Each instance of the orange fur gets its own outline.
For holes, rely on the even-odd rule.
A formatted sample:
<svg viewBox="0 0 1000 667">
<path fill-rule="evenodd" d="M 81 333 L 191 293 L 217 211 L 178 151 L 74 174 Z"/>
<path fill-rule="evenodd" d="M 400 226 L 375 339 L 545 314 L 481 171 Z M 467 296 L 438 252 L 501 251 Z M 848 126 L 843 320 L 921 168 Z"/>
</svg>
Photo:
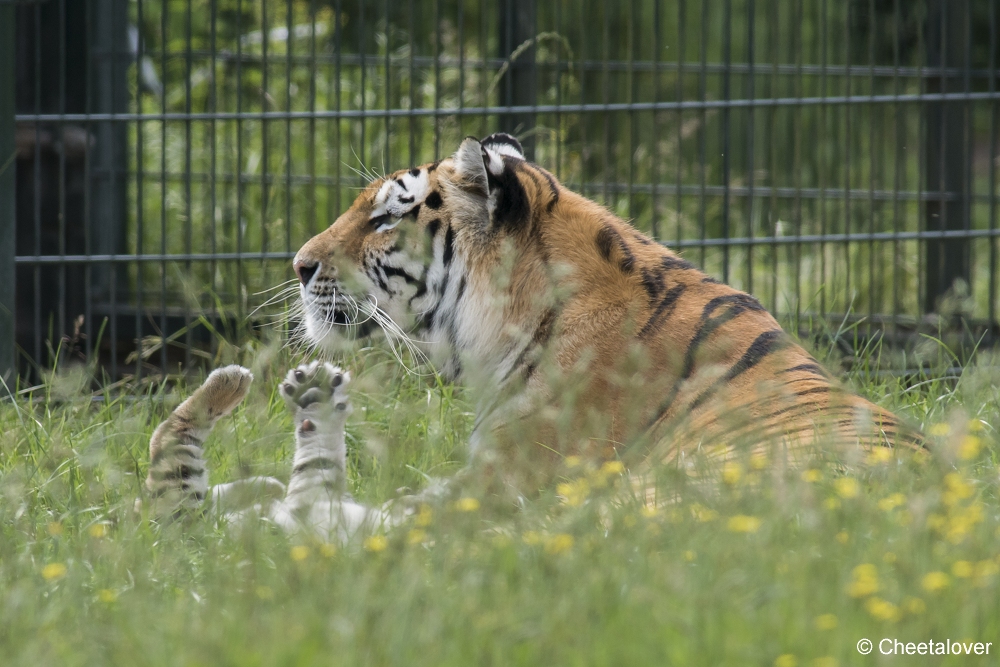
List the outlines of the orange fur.
<svg viewBox="0 0 1000 667">
<path fill-rule="evenodd" d="M 376 299 L 387 314 L 430 344 L 428 349 L 454 378 L 478 377 L 479 390 L 505 397 L 504 407 L 479 416 L 482 430 L 496 433 L 558 401 L 560 382 L 576 383 L 573 404 L 581 432 L 569 437 L 553 426 L 532 436 L 542 450 L 576 451 L 588 438 L 603 437 L 660 460 L 671 459 L 692 448 L 730 444 L 733 440 L 806 442 L 823 433 L 832 447 L 920 446 L 921 438 L 888 412 L 840 387 L 753 297 L 715 281 L 599 205 L 563 187 L 543 169 L 522 159 L 512 138 L 496 134 L 482 142 L 467 138 L 453 158 L 373 182 L 331 227 L 304 244 L 295 262 L 318 276 L 302 286 L 314 342 L 324 345 L 331 329 L 319 295 L 325 289 Z M 411 192 L 418 208 L 413 215 L 380 213 L 384 210 L 400 212 Z M 604 432 L 586 432 L 593 420 L 604 422 Z M 435 306 L 432 292 L 443 281 Z M 411 266 L 402 277 L 396 266 Z M 381 220 L 389 229 L 374 230 Z"/>
</svg>

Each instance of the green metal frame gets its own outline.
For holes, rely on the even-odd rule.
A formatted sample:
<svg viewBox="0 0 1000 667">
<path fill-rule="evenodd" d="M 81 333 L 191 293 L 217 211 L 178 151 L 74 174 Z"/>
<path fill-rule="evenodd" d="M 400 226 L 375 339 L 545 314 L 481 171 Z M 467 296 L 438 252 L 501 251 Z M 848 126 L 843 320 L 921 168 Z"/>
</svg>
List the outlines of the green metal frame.
<svg viewBox="0 0 1000 667">
<path fill-rule="evenodd" d="M 14 381 L 15 357 L 15 195 L 15 86 L 14 5 L 0 2 L 0 375 L 8 385 Z M 0 395 L 8 392 L 0 390 Z"/>
</svg>

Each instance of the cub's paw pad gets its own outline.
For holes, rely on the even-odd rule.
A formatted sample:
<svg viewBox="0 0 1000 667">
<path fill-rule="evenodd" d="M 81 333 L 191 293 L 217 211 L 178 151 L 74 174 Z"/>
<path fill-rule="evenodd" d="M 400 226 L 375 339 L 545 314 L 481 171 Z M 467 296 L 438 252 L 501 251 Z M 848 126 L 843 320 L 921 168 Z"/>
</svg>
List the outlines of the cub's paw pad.
<svg viewBox="0 0 1000 667">
<path fill-rule="evenodd" d="M 252 373 L 247 369 L 238 365 L 229 365 L 215 370 L 211 373 L 199 389 L 201 399 L 206 407 L 210 417 L 218 417 L 229 413 L 243 400 L 249 389 L 253 379 Z"/>
<path fill-rule="evenodd" d="M 350 374 L 331 364 L 315 362 L 290 370 L 280 388 L 281 394 L 291 410 L 296 413 L 303 410 L 328 406 L 337 411 L 347 412 L 350 407 L 346 393 L 346 388 L 350 381 Z"/>
</svg>

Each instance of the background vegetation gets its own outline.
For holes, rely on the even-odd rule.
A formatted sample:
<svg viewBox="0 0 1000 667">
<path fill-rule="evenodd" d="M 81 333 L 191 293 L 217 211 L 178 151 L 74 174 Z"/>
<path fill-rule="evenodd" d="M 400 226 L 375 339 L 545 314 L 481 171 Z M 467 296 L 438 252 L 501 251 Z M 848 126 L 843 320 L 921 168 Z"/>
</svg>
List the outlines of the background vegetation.
<svg viewBox="0 0 1000 667">
<path fill-rule="evenodd" d="M 538 64 L 535 126 L 528 131 L 536 160 L 578 191 L 597 199 L 721 278 L 754 293 L 794 328 L 816 325 L 809 317 L 865 316 L 869 323 L 915 326 L 923 312 L 924 255 L 921 240 L 837 240 L 846 233 L 916 232 L 926 228 L 925 184 L 926 102 L 817 102 L 824 98 L 910 95 L 933 91 L 942 78 L 927 70 L 926 3 L 856 0 L 851 2 L 728 0 L 696 2 L 539 2 L 532 49 L 500 54 L 500 11 L 497 4 L 448 0 L 396 3 L 319 0 L 264 1 L 194 0 L 189 3 L 130 3 L 145 60 L 130 72 L 135 108 L 151 118 L 131 125 L 133 179 L 129 247 L 146 252 L 294 252 L 305 239 L 337 218 L 369 176 L 447 156 L 468 133 L 483 136 L 505 125 L 506 72 L 531 57 Z M 131 269 L 139 300 L 159 308 L 165 287 L 167 303 L 193 302 L 204 310 L 238 303 L 241 315 L 254 307 L 252 294 L 290 277 L 285 259 L 267 262 L 167 263 Z M 985 100 L 953 104 L 946 122 L 960 124 L 969 155 L 970 228 L 984 230 L 996 223 L 991 203 L 996 106 Z M 994 57 L 989 3 L 970 3 L 965 25 L 955 28 L 969 43 L 949 90 L 987 91 Z M 995 262 L 995 237 L 970 242 L 971 282 L 942 311 L 981 319 L 991 315 L 991 262 Z M 601 110 L 601 105 L 684 101 L 689 108 Z M 209 113 L 206 119 L 155 120 L 162 113 Z M 757 240 L 751 246 L 711 244 L 725 237 Z M 798 235 L 826 235 L 823 242 L 787 242 Z M 697 104 L 741 99 L 733 108 Z M 769 101 L 804 98 L 802 105 Z"/>
</svg>

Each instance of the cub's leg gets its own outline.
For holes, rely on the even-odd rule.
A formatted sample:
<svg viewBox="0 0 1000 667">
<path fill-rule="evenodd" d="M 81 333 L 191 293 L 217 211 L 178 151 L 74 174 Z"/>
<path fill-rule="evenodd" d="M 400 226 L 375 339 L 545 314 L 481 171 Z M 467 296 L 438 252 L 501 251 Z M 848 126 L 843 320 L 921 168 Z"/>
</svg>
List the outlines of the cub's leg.
<svg viewBox="0 0 1000 667">
<path fill-rule="evenodd" d="M 249 370 L 237 365 L 231 365 L 213 371 L 201 386 L 189 398 L 179 405 L 155 431 L 150 442 L 150 465 L 146 483 L 147 490 L 155 500 L 157 513 L 174 513 L 200 507 L 208 490 L 208 476 L 203 457 L 203 443 L 211 429 L 220 418 L 230 413 L 245 397 L 253 378 Z"/>
<path fill-rule="evenodd" d="M 270 518 L 290 532 L 303 529 L 327 539 L 345 542 L 363 530 L 374 528 L 382 519 L 382 511 L 355 503 L 347 492 L 345 428 L 347 418 L 352 410 L 346 391 L 350 378 L 349 374 L 330 364 L 315 362 L 291 370 L 279 389 L 293 415 L 295 426 L 296 447 L 291 475 L 285 500 L 274 507 Z"/>
<path fill-rule="evenodd" d="M 347 418 L 352 410 L 346 394 L 346 388 L 350 381 L 350 374 L 328 363 L 313 362 L 290 370 L 280 388 L 280 392 L 293 416 L 296 442 L 292 472 L 285 501 L 294 505 L 307 498 L 338 498 L 346 492 L 346 458 L 345 427 Z"/>
</svg>

